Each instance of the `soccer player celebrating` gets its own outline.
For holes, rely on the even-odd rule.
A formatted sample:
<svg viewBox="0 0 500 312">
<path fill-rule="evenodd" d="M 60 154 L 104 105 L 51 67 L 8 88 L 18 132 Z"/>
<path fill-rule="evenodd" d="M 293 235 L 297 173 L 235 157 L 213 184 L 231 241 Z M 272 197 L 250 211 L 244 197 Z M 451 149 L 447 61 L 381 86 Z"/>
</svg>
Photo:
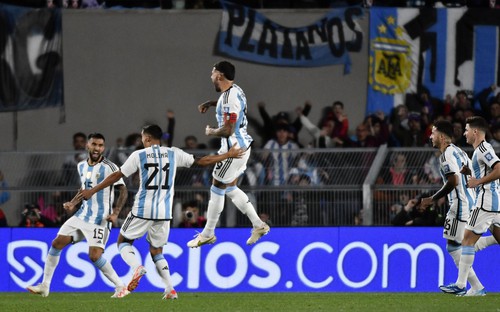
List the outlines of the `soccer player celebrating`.
<svg viewBox="0 0 500 312">
<path fill-rule="evenodd" d="M 464 237 L 462 243 L 462 251 L 459 264 L 459 270 L 458 277 L 456 282 L 439 288 L 444 292 L 460 295 L 466 294 L 466 281 L 474 261 L 475 255 L 475 250 L 474 245 L 479 239 L 488 229 L 492 225 L 494 226 L 492 232 L 497 241 L 500 237 L 500 209 L 498 199 L 500 196 L 499 184 L 500 172 L 500 161 L 491 145 L 485 141 L 486 133 L 488 130 L 488 124 L 482 117 L 476 116 L 466 118 L 466 125 L 464 135 L 468 144 L 470 144 L 474 147 L 474 151 L 472 159 L 472 172 L 470 167 L 461 169 L 463 173 L 468 175 L 473 174 L 467 181 L 468 188 L 475 188 L 478 193 L 476 197 L 475 207 L 472 212 L 464 231 Z"/>
<path fill-rule="evenodd" d="M 52 277 L 59 261 L 62 249 L 69 244 L 86 239 L 89 246 L 89 256 L 91 260 L 116 287 L 112 298 L 121 298 L 129 294 L 127 289 L 111 265 L 102 255 L 109 236 L 111 223 L 115 221 L 127 198 L 127 191 L 123 179 L 119 179 L 105 188 L 100 189 L 99 196 L 84 201 L 74 215 L 64 223 L 53 241 L 45 262 L 43 281 L 39 285 L 26 287 L 30 292 L 45 297 L 49 295 Z M 76 166 L 81 180 L 81 189 L 88 189 L 99 183 L 118 170 L 117 166 L 103 156 L 105 148 L 105 137 L 99 133 L 93 133 L 88 136 L 87 148 L 88 152 L 88 159 L 82 161 Z M 69 202 L 63 204 L 64 209 L 69 212 L 74 211 L 77 204 L 81 201 L 80 192 Z M 114 186 L 120 189 L 119 195 L 114 208 L 110 207 L 114 197 Z"/>
<path fill-rule="evenodd" d="M 466 222 L 473 207 L 475 195 L 475 191 L 467 187 L 467 176 L 461 174 L 460 171 L 463 166 L 469 167 L 471 162 L 468 156 L 463 150 L 451 143 L 453 135 L 453 125 L 448 121 L 442 120 L 434 123 L 430 137 L 433 147 L 437 148 L 441 152 L 440 161 L 440 172 L 444 184 L 440 190 L 430 197 L 423 198 L 421 203 L 424 207 L 428 207 L 434 202 L 445 196 L 448 196 L 449 209 L 447 213 L 444 225 L 443 236 L 447 241 L 446 249 L 458 267 L 460 261 L 461 251 L 461 244 L 463 237 Z M 467 295 L 472 296 L 476 296 L 485 294 L 485 290 L 472 267 L 467 278 L 472 287 Z"/>
<path fill-rule="evenodd" d="M 216 241 L 215 228 L 224 207 L 225 195 L 230 198 L 238 209 L 250 219 L 253 229 L 250 238 L 245 242 L 249 245 L 253 244 L 270 231 L 270 227 L 260 219 L 248 197 L 237 185 L 238 178 L 244 171 L 251 152 L 252 137 L 247 132 L 247 104 L 245 95 L 242 89 L 233 82 L 235 75 L 235 66 L 228 61 L 220 61 L 214 65 L 211 74 L 211 79 L 217 92 L 221 92 L 218 101 L 208 101 L 199 105 L 198 108 L 201 113 L 206 113 L 211 106 L 216 106 L 217 129 L 207 126 L 205 132 L 207 136 L 221 137 L 221 146 L 218 152 L 220 154 L 225 153 L 228 149 L 237 144 L 246 152 L 241 159 L 226 159 L 215 166 L 212 175 L 213 179 L 207 213 L 207 222 L 202 232 L 196 235 L 194 239 L 187 243 L 188 247 L 195 248 L 207 244 L 211 244 Z"/>
<path fill-rule="evenodd" d="M 83 190 L 79 195 L 83 198 L 89 199 L 96 193 L 125 177 L 139 171 L 140 182 L 133 206 L 121 228 L 117 244 L 122 258 L 134 271 L 133 277 L 127 286 L 127 291 L 133 291 L 137 286 L 141 278 L 147 273 L 145 267 L 138 262 L 132 247 L 133 242 L 147 233 L 150 254 L 157 270 L 165 285 L 165 289 L 163 299 L 177 299 L 178 296 L 172 285 L 168 263 L 163 254 L 163 246 L 167 244 L 170 228 L 170 221 L 173 215 L 172 210 L 176 172 L 178 167 L 190 167 L 194 164 L 202 166 L 211 165 L 229 158 L 240 158 L 244 152 L 235 146 L 223 154 L 206 156 L 196 159 L 191 155 L 175 147 L 169 148 L 160 145 L 163 133 L 161 128 L 156 125 L 149 125 L 142 128 L 141 137 L 144 149 L 138 150 L 132 153 L 119 170 L 109 176 L 99 184 L 90 189 Z"/>
</svg>

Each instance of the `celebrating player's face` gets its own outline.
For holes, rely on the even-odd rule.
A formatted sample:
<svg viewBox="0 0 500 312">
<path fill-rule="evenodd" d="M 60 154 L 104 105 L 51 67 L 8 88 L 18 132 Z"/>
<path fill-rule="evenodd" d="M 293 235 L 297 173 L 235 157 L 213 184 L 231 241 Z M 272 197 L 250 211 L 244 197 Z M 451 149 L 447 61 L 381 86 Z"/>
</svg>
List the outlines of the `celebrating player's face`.
<svg viewBox="0 0 500 312">
<path fill-rule="evenodd" d="M 433 125 L 431 134 L 430 139 L 432 143 L 433 147 L 439 148 L 440 141 L 439 140 L 439 133 L 437 129 Z"/>
<path fill-rule="evenodd" d="M 95 163 L 99 161 L 105 149 L 104 140 L 100 139 L 92 138 L 87 142 L 87 147 L 89 155 L 90 160 Z"/>
<path fill-rule="evenodd" d="M 211 75 L 211 79 L 215 87 L 215 90 L 220 93 L 221 89 L 219 85 L 219 80 L 221 73 L 214 68 L 213 69 Z"/>
</svg>

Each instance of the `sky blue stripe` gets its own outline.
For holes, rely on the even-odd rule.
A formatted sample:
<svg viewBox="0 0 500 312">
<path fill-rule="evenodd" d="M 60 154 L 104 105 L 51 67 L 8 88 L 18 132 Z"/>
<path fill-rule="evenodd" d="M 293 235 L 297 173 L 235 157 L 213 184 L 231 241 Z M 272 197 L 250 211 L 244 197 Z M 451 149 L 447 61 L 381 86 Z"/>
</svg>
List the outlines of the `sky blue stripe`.
<svg viewBox="0 0 500 312">
<path fill-rule="evenodd" d="M 138 204 L 137 217 L 144 217 L 144 208 L 147 191 L 145 183 L 147 182 L 148 178 L 148 171 L 144 169 L 144 164 L 148 163 L 147 162 L 146 154 L 144 150 L 139 153 L 140 164 L 140 168 L 141 180 L 143 184 L 140 188 L 140 192 L 135 195 L 139 197 Z"/>
<path fill-rule="evenodd" d="M 435 97 L 440 99 L 444 99 L 446 95 L 445 87 L 446 71 L 446 64 L 447 56 L 446 58 L 447 35 L 447 18 L 448 10 L 444 9 L 437 9 L 437 23 L 428 29 L 427 32 L 434 33 L 436 34 L 436 55 L 432 55 L 431 48 L 425 52 L 423 86 L 429 89 L 430 93 Z M 437 57 L 434 81 L 432 81 L 430 70 L 431 60 Z"/>
<path fill-rule="evenodd" d="M 478 92 L 490 86 L 496 82 L 497 54 L 497 26 L 479 26 L 475 26 L 474 54 L 476 60 L 474 70 L 474 89 Z M 495 50 L 495 54 L 491 52 Z"/>
<path fill-rule="evenodd" d="M 152 219 L 158 219 L 159 209 L 159 201 L 161 193 L 162 181 L 163 174 L 162 165 L 162 159 L 160 153 L 159 147 L 158 145 L 154 145 L 153 147 L 152 145 L 152 150 L 155 156 L 155 159 L 159 167 L 158 170 L 159 170 L 158 174 L 156 174 L 154 182 L 157 187 L 155 190 L 152 190 L 154 194 L 152 200 L 152 205 L 149 218 Z"/>
</svg>

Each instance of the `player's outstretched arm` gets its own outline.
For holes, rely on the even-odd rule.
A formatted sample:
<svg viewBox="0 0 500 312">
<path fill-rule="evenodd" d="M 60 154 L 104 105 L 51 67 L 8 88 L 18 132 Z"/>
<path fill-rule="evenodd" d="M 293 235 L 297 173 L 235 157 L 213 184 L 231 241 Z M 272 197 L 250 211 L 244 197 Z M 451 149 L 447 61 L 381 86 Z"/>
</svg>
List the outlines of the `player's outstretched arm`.
<svg viewBox="0 0 500 312">
<path fill-rule="evenodd" d="M 94 194 L 111 185 L 115 183 L 121 178 L 125 175 L 120 171 L 116 171 L 109 175 L 107 178 L 97 185 L 90 189 L 86 189 L 81 191 L 79 196 L 77 193 L 77 195 L 80 200 L 82 199 L 86 199 L 86 200 L 93 196 Z"/>
<path fill-rule="evenodd" d="M 223 154 L 217 155 L 208 155 L 201 158 L 195 159 L 195 164 L 201 166 L 206 166 L 211 165 L 224 160 L 228 158 L 240 158 L 244 155 L 245 151 L 237 147 L 237 145 L 233 145 L 229 151 Z"/>
<path fill-rule="evenodd" d="M 200 113 L 206 113 L 211 106 L 216 106 L 217 102 L 218 101 L 212 101 L 210 100 L 198 105 L 198 109 Z"/>
</svg>

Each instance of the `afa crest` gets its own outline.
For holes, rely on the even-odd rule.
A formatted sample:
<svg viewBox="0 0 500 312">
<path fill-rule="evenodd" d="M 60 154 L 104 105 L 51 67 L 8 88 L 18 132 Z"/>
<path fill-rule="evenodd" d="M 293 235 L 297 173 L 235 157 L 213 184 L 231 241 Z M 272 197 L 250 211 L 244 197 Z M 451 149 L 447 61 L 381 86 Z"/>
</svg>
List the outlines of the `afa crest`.
<svg viewBox="0 0 500 312">
<path fill-rule="evenodd" d="M 371 49 L 369 75 L 369 82 L 372 86 L 374 90 L 387 94 L 405 93 L 410 85 L 411 80 L 412 64 L 410 56 L 411 49 L 409 44 L 403 40 L 389 38 L 377 37 L 371 42 Z"/>
</svg>

